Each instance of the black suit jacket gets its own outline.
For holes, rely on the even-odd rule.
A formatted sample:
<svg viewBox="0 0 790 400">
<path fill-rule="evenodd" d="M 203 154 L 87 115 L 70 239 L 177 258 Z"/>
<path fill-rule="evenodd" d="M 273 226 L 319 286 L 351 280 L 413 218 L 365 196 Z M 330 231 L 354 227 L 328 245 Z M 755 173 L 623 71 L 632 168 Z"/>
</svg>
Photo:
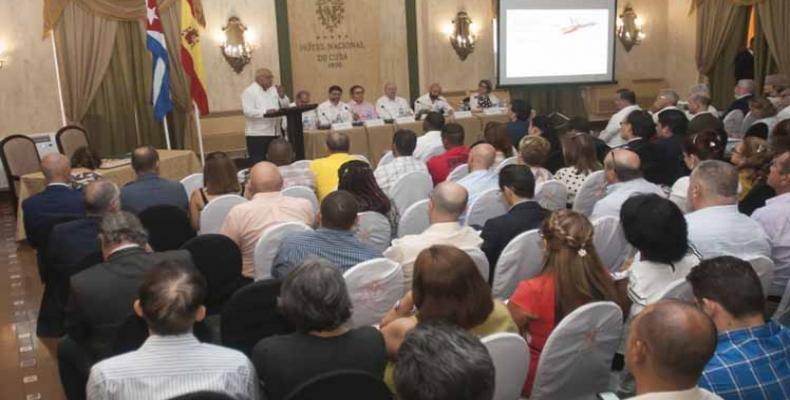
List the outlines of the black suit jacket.
<svg viewBox="0 0 790 400">
<path fill-rule="evenodd" d="M 64 334 L 65 305 L 68 299 L 70 278 L 75 274 L 102 261 L 100 247 L 98 239 L 98 226 L 102 217 L 96 216 L 91 216 L 81 219 L 56 225 L 50 234 L 45 254 L 43 259 L 47 272 L 44 282 L 45 286 L 38 318 L 37 331 L 38 336 L 45 337 L 58 337 Z"/>
<path fill-rule="evenodd" d="M 85 212 L 82 193 L 62 185 L 47 186 L 45 190 L 25 200 L 22 204 L 24 219 L 24 225 L 27 239 L 34 248 L 43 250 L 53 226 L 58 223 L 84 216 Z"/>
<path fill-rule="evenodd" d="M 528 201 L 513 206 L 505 215 L 488 220 L 485 224 L 481 234 L 484 241 L 482 248 L 488 259 L 490 266 L 489 282 L 493 281 L 494 270 L 499 257 L 501 253 L 510 241 L 518 235 L 529 230 L 535 229 L 539 227 L 550 212 L 542 207 L 535 201 Z"/>
<path fill-rule="evenodd" d="M 671 186 L 677 179 L 690 173 L 684 162 L 683 153 L 682 139 L 676 135 L 674 135 L 670 138 L 656 140 L 655 144 L 662 153 L 662 158 L 665 163 L 661 168 L 666 171 L 664 174 L 667 181 L 666 185 Z"/>
<path fill-rule="evenodd" d="M 752 99 L 753 95 L 749 95 L 733 101 L 728 109 L 722 117 L 722 120 L 731 112 L 735 110 L 741 110 L 744 116 L 750 111 L 749 102 Z"/>
<path fill-rule="evenodd" d="M 626 143 L 622 147 L 633 151 L 639 155 L 641 163 L 641 169 L 646 180 L 655 184 L 671 186 L 674 182 L 674 168 L 667 168 L 668 161 L 662 149 L 655 144 L 655 143 L 639 138 Z"/>
<path fill-rule="evenodd" d="M 193 266 L 191 255 L 185 250 L 148 254 L 142 248 L 136 247 L 119 251 L 113 254 L 103 263 L 98 264 L 71 277 L 71 287 L 69 300 L 66 310 L 66 333 L 95 359 L 100 360 L 110 356 L 112 352 L 112 346 L 117 330 L 133 311 L 133 302 L 138 296 L 138 292 L 144 273 L 162 262 L 171 260 Z"/>
</svg>

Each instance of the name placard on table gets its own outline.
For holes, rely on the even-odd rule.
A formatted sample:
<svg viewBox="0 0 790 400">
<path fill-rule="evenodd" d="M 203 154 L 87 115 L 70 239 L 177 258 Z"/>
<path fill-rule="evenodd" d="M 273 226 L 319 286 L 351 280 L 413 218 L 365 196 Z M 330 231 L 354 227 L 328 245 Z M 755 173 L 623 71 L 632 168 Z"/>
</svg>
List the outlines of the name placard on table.
<svg viewBox="0 0 790 400">
<path fill-rule="evenodd" d="M 385 124 L 383 119 L 371 119 L 373 120 L 368 120 L 364 121 L 364 126 L 369 127 L 373 127 L 386 125 Z"/>
<path fill-rule="evenodd" d="M 456 119 L 470 118 L 474 116 L 473 115 L 471 111 L 456 111 L 453 113 L 453 117 Z"/>
<path fill-rule="evenodd" d="M 395 119 L 395 123 L 400 124 L 404 124 L 408 123 L 415 122 L 415 117 L 413 116 L 402 116 L 404 117 L 399 117 Z"/>
<path fill-rule="evenodd" d="M 353 128 L 353 126 L 352 122 L 345 122 L 341 123 L 334 123 L 331 125 L 331 129 L 335 131 L 342 130 L 348 130 Z"/>
<path fill-rule="evenodd" d="M 484 115 L 497 115 L 504 114 L 506 110 L 502 107 L 491 107 L 483 110 Z"/>
</svg>

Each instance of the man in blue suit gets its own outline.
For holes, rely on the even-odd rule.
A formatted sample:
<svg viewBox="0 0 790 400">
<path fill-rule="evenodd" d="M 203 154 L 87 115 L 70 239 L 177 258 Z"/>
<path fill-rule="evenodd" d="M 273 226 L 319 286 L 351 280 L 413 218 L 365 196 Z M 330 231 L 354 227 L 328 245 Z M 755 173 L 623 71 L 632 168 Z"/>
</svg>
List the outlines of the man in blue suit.
<svg viewBox="0 0 790 400">
<path fill-rule="evenodd" d="M 120 190 L 112 181 L 102 179 L 90 183 L 84 190 L 85 217 L 72 221 L 59 224 L 52 229 L 43 261 L 47 271 L 44 290 L 38 317 L 37 332 L 38 337 L 61 337 L 64 332 L 65 307 L 68 298 L 70 278 L 85 269 L 101 262 L 102 258 L 98 236 L 100 219 L 108 213 L 120 211 Z"/>
<path fill-rule="evenodd" d="M 41 168 L 47 183 L 45 190 L 28 198 L 22 203 L 23 219 L 26 235 L 29 242 L 39 253 L 39 260 L 41 260 L 49 235 L 54 225 L 84 216 L 85 212 L 82 193 L 71 188 L 71 170 L 69 160 L 60 153 L 45 155 L 41 162 Z"/>
<path fill-rule="evenodd" d="M 132 155 L 132 166 L 137 176 L 136 180 L 126 185 L 121 192 L 121 199 L 122 209 L 137 215 L 149 207 L 161 205 L 170 205 L 178 207 L 188 213 L 188 199 L 183 185 L 179 182 L 170 181 L 159 176 L 159 154 L 151 145 L 136 148 Z"/>
</svg>

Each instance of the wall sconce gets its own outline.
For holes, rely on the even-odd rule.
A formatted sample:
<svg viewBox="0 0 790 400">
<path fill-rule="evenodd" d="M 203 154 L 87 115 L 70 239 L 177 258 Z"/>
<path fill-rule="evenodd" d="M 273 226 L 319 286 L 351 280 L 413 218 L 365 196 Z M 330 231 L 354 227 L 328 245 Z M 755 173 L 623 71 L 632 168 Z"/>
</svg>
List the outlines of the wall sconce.
<svg viewBox="0 0 790 400">
<path fill-rule="evenodd" d="M 449 38 L 452 46 L 462 62 L 473 52 L 477 37 L 473 31 L 472 26 L 473 22 L 465 11 L 459 11 L 452 23 L 453 27 L 450 27 Z"/>
<path fill-rule="evenodd" d="M 6 46 L 4 42 L 0 41 L 0 69 L 1 69 L 5 66 L 6 62 L 6 50 L 7 50 Z"/>
<path fill-rule="evenodd" d="M 619 17 L 617 24 L 617 36 L 628 53 L 635 45 L 639 45 L 646 36 L 643 30 L 643 24 L 641 19 L 639 18 L 630 4 L 627 4 L 623 12 Z"/>
<path fill-rule="evenodd" d="M 239 17 L 230 17 L 225 27 L 222 28 L 224 35 L 223 43 L 220 45 L 222 53 L 225 59 L 234 71 L 239 74 L 251 60 L 252 47 L 246 39 L 247 33 L 247 28 L 241 21 Z"/>
</svg>

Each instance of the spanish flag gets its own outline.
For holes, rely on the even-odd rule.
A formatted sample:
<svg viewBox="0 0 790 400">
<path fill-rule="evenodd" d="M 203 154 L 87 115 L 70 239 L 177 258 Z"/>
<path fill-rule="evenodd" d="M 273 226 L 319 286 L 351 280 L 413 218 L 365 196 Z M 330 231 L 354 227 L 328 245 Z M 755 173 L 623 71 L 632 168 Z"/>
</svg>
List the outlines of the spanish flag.
<svg viewBox="0 0 790 400">
<path fill-rule="evenodd" d="M 205 21 L 202 9 L 198 0 L 181 0 L 181 18 L 180 22 L 181 30 L 181 58 L 183 67 L 186 73 L 190 77 L 191 83 L 191 96 L 198 106 L 201 116 L 209 113 L 208 101 L 205 86 L 205 73 L 203 65 L 202 54 L 200 46 L 200 27 L 205 27 Z"/>
</svg>

